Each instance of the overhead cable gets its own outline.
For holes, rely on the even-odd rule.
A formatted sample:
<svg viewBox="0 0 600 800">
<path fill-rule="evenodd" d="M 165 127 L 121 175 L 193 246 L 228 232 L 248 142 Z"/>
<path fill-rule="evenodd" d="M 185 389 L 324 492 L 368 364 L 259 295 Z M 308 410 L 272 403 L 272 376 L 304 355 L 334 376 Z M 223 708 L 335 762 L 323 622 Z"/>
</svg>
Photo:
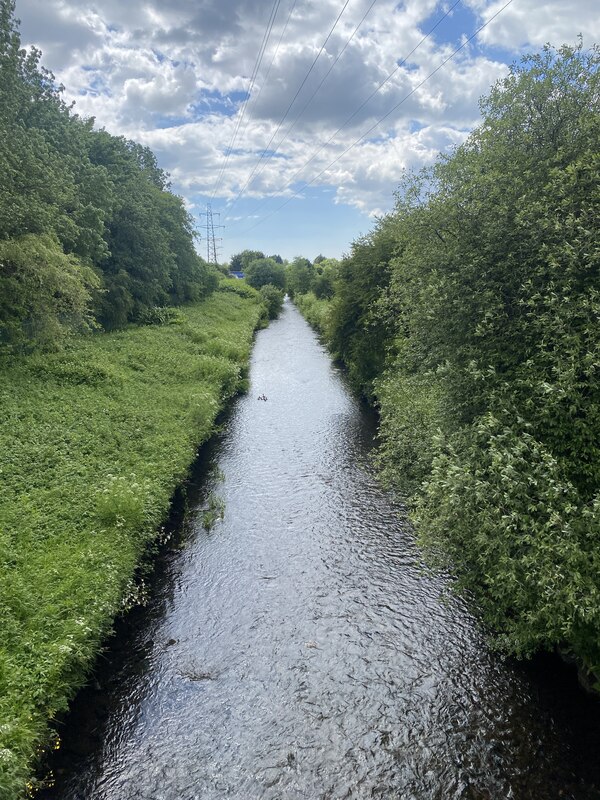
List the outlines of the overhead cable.
<svg viewBox="0 0 600 800">
<path fill-rule="evenodd" d="M 274 0 L 274 2 L 253 70 L 247 92 L 249 100 L 254 85 L 274 23 L 281 0 Z M 232 151 L 244 116 L 248 105 L 248 100 L 243 105 L 236 124 L 232 138 L 226 153 L 212 192 L 212 198 L 213 200 L 219 187 L 228 161 Z"/>
<path fill-rule="evenodd" d="M 299 190 L 289 197 L 279 206 L 244 232 L 249 232 L 279 211 L 295 198 L 299 196 L 311 185 L 321 177 L 344 156 L 380 125 L 386 119 L 392 114 L 433 76 L 438 72 L 459 52 L 469 43 L 511 4 L 514 0 L 509 0 L 431 72 L 404 97 L 373 125 L 351 144 L 347 147 L 331 162 Z"/>
<path fill-rule="evenodd" d="M 297 3 L 297 0 L 293 0 L 293 2 L 276 46 L 268 68 L 262 80 L 261 84 L 253 102 L 252 107 L 256 106 L 262 90 L 267 83 L 270 72 L 278 53 L 283 39 L 288 27 L 292 15 Z M 248 120 L 241 139 L 243 139 L 247 130 L 249 122 Z"/>
<path fill-rule="evenodd" d="M 309 69 L 284 113 L 268 143 L 264 149 L 261 158 L 263 158 L 288 115 L 295 101 L 306 83 L 326 45 L 336 27 L 350 0 L 346 0 L 332 27 L 326 37 L 319 51 L 313 61 Z"/>
<path fill-rule="evenodd" d="M 358 107 L 330 137 L 330 138 L 316 149 L 308 159 L 296 171 L 287 182 L 279 191 L 280 193 L 293 184 L 297 177 L 312 163 L 325 147 L 327 147 L 349 124 L 369 102 L 394 76 L 422 44 L 426 41 L 453 10 L 462 0 L 456 0 L 432 27 L 413 48 L 379 84 Z M 269 198 L 265 198 L 254 210 L 255 213 L 266 204 Z"/>
<path fill-rule="evenodd" d="M 339 60 L 348 47 L 377 1 L 373 0 L 367 10 L 338 54 L 316 88 L 297 114 L 285 133 L 269 156 L 265 157 L 268 147 L 264 150 L 250 175 L 234 200 L 228 208 L 226 219 L 250 183 L 257 171 L 259 175 L 265 167 L 269 159 L 276 153 L 283 143 L 288 137 L 300 118 L 321 88 Z"/>
</svg>

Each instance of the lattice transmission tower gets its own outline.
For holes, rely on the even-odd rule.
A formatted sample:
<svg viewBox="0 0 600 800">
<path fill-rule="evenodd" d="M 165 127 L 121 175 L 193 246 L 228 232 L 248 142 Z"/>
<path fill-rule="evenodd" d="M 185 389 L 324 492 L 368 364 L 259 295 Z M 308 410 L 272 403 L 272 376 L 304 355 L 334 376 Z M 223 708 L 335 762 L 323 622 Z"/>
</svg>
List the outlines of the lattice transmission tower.
<svg viewBox="0 0 600 800">
<path fill-rule="evenodd" d="M 220 224 L 215 224 L 214 217 L 220 218 L 220 213 L 212 211 L 211 203 L 207 203 L 206 212 L 202 212 L 206 219 L 206 233 L 207 263 L 218 265 L 218 251 L 220 251 L 222 238 L 215 236 L 215 230 L 226 227 Z"/>
</svg>

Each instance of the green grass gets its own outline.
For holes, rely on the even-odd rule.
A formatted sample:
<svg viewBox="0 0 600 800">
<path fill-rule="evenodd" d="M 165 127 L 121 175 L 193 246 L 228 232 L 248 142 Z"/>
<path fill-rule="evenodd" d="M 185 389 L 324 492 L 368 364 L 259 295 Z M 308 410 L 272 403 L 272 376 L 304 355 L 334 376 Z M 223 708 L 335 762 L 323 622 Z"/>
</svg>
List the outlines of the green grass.
<svg viewBox="0 0 600 800">
<path fill-rule="evenodd" d="M 76 339 L 61 353 L 29 356 L 2 369 L 0 387 L 0 575 L 0 800 L 15 800 L 33 789 L 32 777 L 42 751 L 52 740 L 51 723 L 82 683 L 127 595 L 138 562 L 167 514 L 174 489 L 185 477 L 200 444 L 211 435 L 216 416 L 242 382 L 261 308 L 257 301 L 231 292 L 218 292 L 201 304 L 186 308 L 175 324 L 132 328 L 119 332 Z"/>
</svg>

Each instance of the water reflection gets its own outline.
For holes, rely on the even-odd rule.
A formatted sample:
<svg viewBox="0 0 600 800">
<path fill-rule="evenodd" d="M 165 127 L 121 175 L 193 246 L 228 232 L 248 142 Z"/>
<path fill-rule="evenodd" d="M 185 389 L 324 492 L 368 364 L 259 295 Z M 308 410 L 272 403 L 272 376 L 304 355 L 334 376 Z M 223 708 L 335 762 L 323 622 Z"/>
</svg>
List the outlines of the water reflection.
<svg viewBox="0 0 600 800">
<path fill-rule="evenodd" d="M 202 528 L 200 511 L 183 548 L 169 553 L 158 576 L 151 608 L 133 613 L 97 685 L 81 697 L 67 737 L 56 789 L 42 796 L 56 800 L 161 800 L 397 798 L 403 800 L 600 798 L 600 769 L 597 762 L 600 725 L 597 705 L 570 687 L 569 711 L 550 695 L 560 678 L 545 683 L 537 671 L 506 663 L 490 653 L 476 624 L 461 603 L 447 598 L 442 580 L 423 573 L 410 531 L 365 464 L 373 433 L 372 420 L 344 385 L 344 381 L 295 309 L 287 305 L 283 317 L 259 334 L 253 358 L 250 394 L 239 400 L 212 457 L 225 477 L 204 484 L 225 499 L 225 519 L 208 532 Z M 585 727 L 585 741 L 575 733 Z"/>
</svg>

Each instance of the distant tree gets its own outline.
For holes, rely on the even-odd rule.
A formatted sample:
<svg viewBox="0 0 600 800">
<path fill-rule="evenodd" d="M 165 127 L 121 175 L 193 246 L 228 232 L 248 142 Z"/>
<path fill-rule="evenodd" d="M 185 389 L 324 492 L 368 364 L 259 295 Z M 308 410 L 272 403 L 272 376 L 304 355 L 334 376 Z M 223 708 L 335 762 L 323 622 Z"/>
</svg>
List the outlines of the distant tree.
<svg viewBox="0 0 600 800">
<path fill-rule="evenodd" d="M 264 252 L 259 251 L 245 250 L 232 256 L 230 263 L 230 270 L 236 272 L 244 272 L 252 261 L 265 258 Z"/>
<path fill-rule="evenodd" d="M 257 289 L 264 285 L 271 284 L 281 289 L 285 289 L 285 274 L 284 267 L 267 258 L 260 258 L 251 262 L 245 270 L 245 280 L 252 286 Z"/>
<path fill-rule="evenodd" d="M 274 261 L 279 264 L 283 264 L 284 263 L 283 260 L 279 254 L 274 254 L 276 255 L 271 255 L 270 258 Z"/>
<path fill-rule="evenodd" d="M 286 288 L 291 298 L 298 294 L 304 294 L 310 290 L 314 274 L 314 268 L 308 259 L 301 257 L 296 257 L 288 266 L 286 272 Z"/>
<path fill-rule="evenodd" d="M 311 286 L 313 292 L 318 299 L 331 299 L 334 294 L 335 282 L 338 276 L 340 267 L 340 262 L 336 259 L 331 259 L 323 258 L 316 267 Z"/>
</svg>

